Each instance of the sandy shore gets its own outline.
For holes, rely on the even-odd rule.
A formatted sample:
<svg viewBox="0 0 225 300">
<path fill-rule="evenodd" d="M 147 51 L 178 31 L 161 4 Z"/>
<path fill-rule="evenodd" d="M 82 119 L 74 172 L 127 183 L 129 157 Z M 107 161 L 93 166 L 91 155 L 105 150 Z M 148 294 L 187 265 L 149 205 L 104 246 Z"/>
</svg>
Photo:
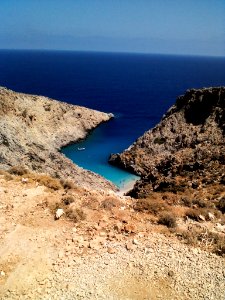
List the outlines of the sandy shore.
<svg viewBox="0 0 225 300">
<path fill-rule="evenodd" d="M 131 190 L 134 186 L 137 180 L 139 180 L 139 179 L 138 175 L 136 178 L 133 178 L 126 181 L 124 183 L 117 193 L 120 196 L 122 196 Z"/>
</svg>

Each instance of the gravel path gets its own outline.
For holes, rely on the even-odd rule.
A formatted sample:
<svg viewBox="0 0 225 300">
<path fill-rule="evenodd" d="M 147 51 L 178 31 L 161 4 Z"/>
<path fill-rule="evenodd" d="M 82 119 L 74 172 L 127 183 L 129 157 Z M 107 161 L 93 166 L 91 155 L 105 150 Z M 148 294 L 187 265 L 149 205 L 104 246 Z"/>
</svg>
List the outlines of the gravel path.
<svg viewBox="0 0 225 300">
<path fill-rule="evenodd" d="M 68 255 L 59 257 L 53 264 L 52 270 L 50 274 L 38 282 L 37 288 L 21 295 L 13 294 L 12 291 L 7 293 L 4 299 L 88 299 L 155 299 L 208 299 L 225 300 L 225 260 L 212 254 L 194 248 L 190 248 L 167 239 L 161 235 L 157 234 L 153 234 L 144 244 L 140 244 L 133 250 L 127 250 L 124 246 L 114 243 L 108 244 L 118 251 L 116 254 L 109 254 L 104 248 L 100 249 L 100 253 L 78 257 Z"/>
</svg>

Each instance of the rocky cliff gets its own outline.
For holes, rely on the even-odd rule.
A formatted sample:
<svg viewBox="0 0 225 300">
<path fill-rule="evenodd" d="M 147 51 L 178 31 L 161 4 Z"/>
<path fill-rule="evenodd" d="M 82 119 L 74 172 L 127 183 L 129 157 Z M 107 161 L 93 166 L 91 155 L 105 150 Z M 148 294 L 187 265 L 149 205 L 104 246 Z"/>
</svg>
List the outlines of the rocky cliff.
<svg viewBox="0 0 225 300">
<path fill-rule="evenodd" d="M 62 154 L 59 151 L 61 147 L 84 138 L 88 133 L 102 122 L 108 121 L 112 115 L 85 108 L 64 103 L 44 97 L 24 94 L 14 92 L 2 87 L 0 89 L 0 169 L 7 169 L 13 166 L 23 165 L 34 171 L 48 173 L 56 177 L 73 179 L 76 184 L 94 189 L 109 188 L 116 189 L 113 185 L 101 177 L 91 172 L 82 169 L 74 164 Z"/>
<path fill-rule="evenodd" d="M 140 175 L 142 179 L 138 182 L 131 193 L 134 197 L 141 197 L 146 196 L 152 191 L 168 191 L 175 192 L 189 188 L 197 189 L 213 182 L 221 184 L 225 183 L 225 87 L 214 87 L 216 88 L 193 89 L 189 90 L 182 96 L 178 97 L 176 103 L 167 112 L 163 117 L 159 124 L 152 129 L 144 133 L 135 143 L 122 153 L 111 155 L 110 160 L 111 163 L 131 171 Z"/>
</svg>

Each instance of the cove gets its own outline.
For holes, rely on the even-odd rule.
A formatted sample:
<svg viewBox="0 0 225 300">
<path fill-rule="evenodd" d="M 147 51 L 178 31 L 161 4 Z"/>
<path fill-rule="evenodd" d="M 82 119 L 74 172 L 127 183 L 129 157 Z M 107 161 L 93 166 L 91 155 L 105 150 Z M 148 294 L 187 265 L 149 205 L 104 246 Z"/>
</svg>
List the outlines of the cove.
<svg viewBox="0 0 225 300">
<path fill-rule="evenodd" d="M 64 154 L 74 162 L 74 163 L 83 168 L 94 172 L 104 177 L 108 180 L 114 183 L 119 189 L 123 189 L 130 183 L 135 181 L 139 179 L 139 177 L 126 171 L 119 168 L 113 166 L 108 163 L 108 160 L 110 153 L 115 153 L 121 151 L 125 149 L 128 142 L 120 136 L 115 134 L 117 120 L 117 116 L 116 118 L 102 124 L 92 131 L 87 137 L 87 138 L 77 143 L 65 147 L 60 151 Z"/>
</svg>

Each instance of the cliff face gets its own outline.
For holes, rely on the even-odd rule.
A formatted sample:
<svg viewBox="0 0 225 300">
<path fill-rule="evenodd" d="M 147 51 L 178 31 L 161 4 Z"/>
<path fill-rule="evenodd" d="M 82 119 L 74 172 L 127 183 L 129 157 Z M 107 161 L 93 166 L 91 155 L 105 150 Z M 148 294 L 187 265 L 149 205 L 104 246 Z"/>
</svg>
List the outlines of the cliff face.
<svg viewBox="0 0 225 300">
<path fill-rule="evenodd" d="M 142 178 L 136 185 L 132 193 L 133 196 L 140 197 L 146 196 L 150 191 L 174 191 L 188 187 L 197 188 L 214 182 L 225 183 L 225 143 L 224 139 L 225 133 L 225 87 L 219 87 L 217 88 L 206 88 L 197 90 L 193 89 L 186 92 L 185 95 L 178 97 L 176 102 L 163 117 L 160 123 L 152 129 L 148 131 L 134 143 L 131 147 L 120 154 L 111 155 L 110 162 L 140 175 Z"/>
<path fill-rule="evenodd" d="M 57 177 L 70 178 L 77 184 L 94 189 L 101 188 L 115 188 L 112 184 L 102 178 L 102 177 L 78 167 L 63 155 L 59 151 L 61 147 L 71 142 L 76 141 L 85 137 L 89 131 L 93 129 L 101 123 L 109 120 L 112 116 L 108 114 L 85 108 L 64 103 L 41 96 L 36 96 L 17 93 L 2 87 L 0 89 L 0 168 L 7 169 L 12 166 L 21 165 L 25 165 L 31 170 L 38 172 L 45 172 Z"/>
</svg>

